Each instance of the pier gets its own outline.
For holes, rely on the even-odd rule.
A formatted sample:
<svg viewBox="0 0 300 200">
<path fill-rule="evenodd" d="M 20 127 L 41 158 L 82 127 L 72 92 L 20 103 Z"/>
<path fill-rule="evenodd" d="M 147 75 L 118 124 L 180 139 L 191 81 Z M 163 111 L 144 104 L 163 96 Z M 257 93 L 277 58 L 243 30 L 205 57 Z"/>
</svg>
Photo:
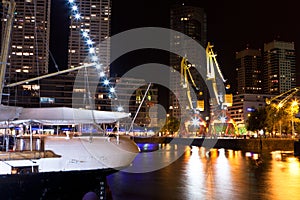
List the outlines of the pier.
<svg viewBox="0 0 300 200">
<path fill-rule="evenodd" d="M 180 144 L 196 146 L 201 146 L 209 148 L 222 148 L 235 150 L 250 151 L 254 152 L 267 151 L 274 151 L 278 150 L 283 151 L 294 151 L 294 143 L 299 140 L 291 138 L 263 138 L 245 139 L 227 138 L 229 139 L 223 138 L 193 138 L 161 137 L 131 137 L 137 143 L 167 143 Z"/>
</svg>

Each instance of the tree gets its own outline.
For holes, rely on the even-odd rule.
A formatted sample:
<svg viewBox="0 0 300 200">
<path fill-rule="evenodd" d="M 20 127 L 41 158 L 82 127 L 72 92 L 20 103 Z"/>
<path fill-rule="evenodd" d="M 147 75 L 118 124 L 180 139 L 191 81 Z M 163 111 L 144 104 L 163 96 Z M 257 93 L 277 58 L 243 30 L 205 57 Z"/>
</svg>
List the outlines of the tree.
<svg viewBox="0 0 300 200">
<path fill-rule="evenodd" d="M 280 121 L 280 117 L 282 113 L 280 113 L 279 114 L 278 109 L 275 104 L 270 104 L 265 107 L 266 115 L 265 124 L 268 132 L 274 132 L 276 128 L 276 124 L 281 123 Z"/>
<path fill-rule="evenodd" d="M 169 118 L 168 116 L 165 124 L 162 129 L 162 131 L 167 132 L 165 131 L 169 131 L 172 134 L 177 131 L 178 131 L 180 125 L 180 121 L 177 118 L 173 117 L 170 116 Z"/>
<path fill-rule="evenodd" d="M 277 106 L 280 104 L 272 104 L 268 105 L 265 107 L 266 113 L 265 126 L 269 132 L 273 133 L 277 132 L 281 134 L 284 133 L 289 133 L 293 132 L 293 128 L 295 124 L 296 126 L 299 121 L 299 119 L 295 118 L 296 113 L 300 112 L 299 111 L 298 104 L 294 105 L 293 102 L 288 102 L 284 104 L 280 105 L 282 106 Z"/>
<path fill-rule="evenodd" d="M 258 108 L 260 109 L 255 109 L 255 111 L 251 113 L 251 114 L 248 119 L 247 124 L 247 129 L 251 131 L 255 131 L 257 130 L 264 129 L 266 127 L 266 123 L 267 113 L 265 108 Z"/>
</svg>

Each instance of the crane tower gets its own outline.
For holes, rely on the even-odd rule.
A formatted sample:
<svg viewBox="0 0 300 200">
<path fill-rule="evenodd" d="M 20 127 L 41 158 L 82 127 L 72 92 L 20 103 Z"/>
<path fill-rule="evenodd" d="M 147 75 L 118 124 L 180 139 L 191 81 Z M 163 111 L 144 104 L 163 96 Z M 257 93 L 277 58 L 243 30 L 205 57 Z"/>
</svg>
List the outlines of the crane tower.
<svg viewBox="0 0 300 200">
<path fill-rule="evenodd" d="M 216 55 L 213 51 L 213 46 L 209 42 L 206 48 L 206 58 L 207 64 L 206 83 L 210 90 L 210 113 L 209 128 L 208 132 L 211 134 L 222 134 L 237 133 L 237 128 L 236 124 L 229 114 L 227 108 L 232 106 L 232 94 L 226 94 L 224 87 L 225 80 L 222 74 L 216 59 Z M 186 94 L 188 101 L 188 109 L 191 109 L 193 116 L 191 120 L 187 120 L 186 124 L 191 125 L 191 124 L 195 125 L 195 119 L 194 115 L 199 113 L 204 110 L 204 106 L 209 106 L 204 104 L 204 100 L 197 100 L 196 106 L 194 106 L 188 81 L 189 79 L 196 90 L 200 89 L 194 80 L 190 69 L 192 65 L 188 63 L 187 59 L 184 57 L 181 62 L 181 83 L 182 87 L 186 90 Z M 206 126 L 205 121 L 200 117 L 198 117 L 199 127 Z"/>
</svg>

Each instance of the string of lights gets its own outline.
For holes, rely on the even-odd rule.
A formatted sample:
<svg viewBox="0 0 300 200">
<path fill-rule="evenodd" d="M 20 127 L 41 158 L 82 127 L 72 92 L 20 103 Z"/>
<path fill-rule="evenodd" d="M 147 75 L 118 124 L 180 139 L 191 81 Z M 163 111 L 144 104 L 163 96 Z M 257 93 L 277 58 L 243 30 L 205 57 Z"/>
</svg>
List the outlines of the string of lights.
<svg viewBox="0 0 300 200">
<path fill-rule="evenodd" d="M 81 34 L 88 48 L 90 59 L 91 57 L 91 61 L 95 63 L 97 68 L 98 69 L 99 69 L 100 65 L 98 57 L 96 54 L 96 53 L 93 40 L 92 39 L 89 34 L 88 30 L 83 28 L 81 28 Z M 69 0 L 69 4 L 74 20 L 79 21 L 82 19 L 82 15 L 79 11 L 79 8 L 75 1 L 76 0 Z M 100 75 L 105 75 L 103 74 L 102 74 Z"/>
<path fill-rule="evenodd" d="M 109 92 L 114 94 L 115 96 L 115 89 L 110 83 L 103 70 L 102 65 L 98 56 L 97 55 L 96 48 L 95 48 L 93 39 L 90 35 L 89 29 L 83 27 L 84 25 L 85 24 L 81 24 L 80 29 L 81 35 L 84 40 L 85 44 L 86 44 L 89 55 L 89 58 L 92 63 L 94 63 L 100 78 L 103 80 L 102 82 L 104 86 L 109 87 Z M 81 12 L 80 14 L 79 3 L 76 2 L 76 0 L 68 0 L 68 3 L 72 14 L 73 20 L 79 21 L 83 19 L 84 16 Z M 109 96 L 113 96 L 111 93 Z"/>
</svg>

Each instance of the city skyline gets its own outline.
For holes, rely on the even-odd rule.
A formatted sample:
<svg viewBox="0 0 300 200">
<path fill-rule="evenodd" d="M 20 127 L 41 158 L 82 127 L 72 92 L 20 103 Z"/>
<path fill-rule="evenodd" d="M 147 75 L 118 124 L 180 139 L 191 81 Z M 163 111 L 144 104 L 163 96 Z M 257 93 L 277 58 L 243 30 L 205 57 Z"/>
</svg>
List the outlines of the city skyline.
<svg viewBox="0 0 300 200">
<path fill-rule="evenodd" d="M 247 47 L 257 49 L 263 49 L 264 43 L 268 43 L 275 39 L 290 42 L 295 42 L 295 48 L 298 49 L 300 38 L 296 36 L 300 31 L 296 24 L 299 14 L 296 9 L 295 5 L 295 1 L 290 1 L 286 4 L 277 4 L 271 1 L 262 1 L 240 2 L 235 0 L 229 1 L 217 1 L 219 3 L 207 1 L 198 1 L 200 6 L 202 3 L 207 13 L 208 28 L 208 39 L 214 46 L 215 51 L 217 55 L 217 59 L 220 65 L 225 78 L 232 81 L 232 71 L 235 71 L 235 53 L 244 49 Z M 130 3 L 122 1 L 113 1 L 112 14 L 113 25 L 112 28 L 112 34 L 133 28 L 145 26 L 160 26 L 165 27 L 169 25 L 169 6 L 172 0 L 161 2 L 156 0 L 143 2 L 131 0 Z M 155 12 L 142 10 L 142 8 L 147 8 L 155 10 Z M 297 50 L 297 62 L 300 56 Z M 133 3 L 136 7 L 132 8 Z M 297 71 L 298 76 L 299 78 L 299 71 Z"/>
<path fill-rule="evenodd" d="M 216 4 L 209 1 L 193 1 L 197 4 L 204 7 L 207 15 L 207 41 L 211 42 L 214 46 L 214 51 L 217 55 L 217 59 L 223 75 L 227 82 L 231 87 L 230 93 L 236 92 L 237 84 L 236 80 L 237 74 L 235 57 L 236 53 L 247 48 L 256 49 L 263 49 L 264 44 L 276 39 L 280 39 L 289 42 L 295 42 L 296 56 L 296 66 L 300 58 L 297 46 L 300 42 L 296 36 L 300 29 L 295 25 L 298 13 L 297 13 L 293 4 L 278 5 L 268 0 L 263 2 L 255 1 L 251 3 L 241 3 L 235 0 L 227 1 L 221 0 Z M 170 28 L 170 6 L 177 0 L 172 0 L 160 1 L 156 0 L 150 1 L 140 1 L 136 0 L 124 1 L 112 1 L 111 30 L 111 37 L 124 31 L 136 28 L 145 27 L 159 27 Z M 52 0 L 50 49 L 54 58 L 49 57 L 49 72 L 57 71 L 53 62 L 54 59 L 60 71 L 67 67 L 68 48 L 67 44 L 70 30 L 68 28 L 70 23 L 69 18 L 70 12 L 67 0 Z M 112 63 L 110 69 L 112 76 L 120 77 L 130 69 L 136 66 L 148 63 L 161 63 L 169 66 L 169 52 L 154 50 L 139 50 L 125 54 Z M 169 103 L 167 98 L 160 97 L 160 103 L 167 108 Z M 169 90 L 161 87 L 159 92 L 165 94 Z M 299 69 L 296 68 L 297 77 L 299 77 Z M 299 86 L 300 78 L 296 78 Z M 277 38 L 280 34 L 281 38 Z"/>
<path fill-rule="evenodd" d="M 261 2 L 256 0 L 249 3 L 242 3 L 236 0 L 226 1 L 222 0 L 215 4 L 208 1 L 202 2 L 198 1 L 205 9 L 207 13 L 208 29 L 208 39 L 214 46 L 215 51 L 218 56 L 217 59 L 226 79 L 232 83 L 235 79 L 232 72 L 235 68 L 235 53 L 244 49 L 247 47 L 257 49 L 262 49 L 264 44 L 269 42 L 275 39 L 290 42 L 295 42 L 296 56 L 297 62 L 299 58 L 298 44 L 300 43 L 300 38 L 296 36 L 300 31 L 296 24 L 298 13 L 294 5 L 295 1 L 292 1 L 288 4 L 279 5 L 268 0 Z M 147 26 L 169 27 L 170 4 L 175 0 L 160 1 L 156 0 L 150 1 L 144 1 L 132 0 L 130 1 L 112 1 L 112 36 L 123 31 L 135 28 Z M 53 56 L 59 67 L 63 67 L 67 66 L 60 55 L 66 55 L 66 47 L 62 46 L 64 38 L 67 34 L 62 30 L 58 32 L 54 28 L 64 23 L 68 23 L 68 8 L 65 0 L 52 1 L 52 10 L 56 10 L 55 15 L 52 15 L 51 22 L 53 26 L 51 30 L 50 46 L 52 51 Z M 163 55 L 153 56 L 144 60 L 137 59 L 146 57 L 143 52 L 135 52 L 117 60 L 116 62 L 112 63 L 112 73 L 122 74 L 133 66 L 146 62 L 151 59 L 165 62 L 169 61 Z M 54 65 L 50 58 L 50 72 Z M 297 78 L 299 75 L 299 70 L 297 70 Z M 59 47 L 53 50 L 58 44 Z M 299 77 L 296 83 L 300 82 Z"/>
<path fill-rule="evenodd" d="M 266 43 L 275 39 L 270 37 L 269 32 L 277 32 L 272 29 L 265 31 L 261 27 L 263 18 L 259 11 L 256 16 L 247 16 L 247 11 L 255 6 L 246 7 L 243 11 L 247 17 L 238 18 L 237 15 L 243 13 L 236 8 L 240 8 L 244 5 L 234 1 L 227 3 L 221 2 L 214 7 L 208 2 L 204 2 L 198 3 L 207 11 L 208 31 L 208 41 L 214 45 L 214 49 L 217 54 L 217 59 L 225 78 L 232 87 L 236 87 L 235 77 L 237 76 L 235 58 L 235 53 L 248 47 L 252 49 L 258 49 L 259 47 L 250 44 L 257 44 L 261 47 Z M 112 1 L 112 36 L 123 31 L 140 27 L 149 26 L 163 27 L 170 28 L 170 7 L 171 3 L 176 2 L 171 0 L 162 2 L 152 1 L 139 2 L 135 0 L 126 3 L 118 1 Z M 61 70 L 67 68 L 68 48 L 70 29 L 69 30 L 71 12 L 67 0 L 60 0 L 56 1 L 52 0 L 51 19 L 50 53 L 49 60 L 50 65 L 49 72 L 57 71 L 56 66 Z M 120 76 L 129 69 L 138 65 L 155 62 L 169 65 L 169 53 L 158 51 L 144 51 L 142 50 L 129 53 L 121 57 L 111 64 L 113 76 Z M 283 6 L 279 9 L 279 5 L 274 5 L 266 8 L 277 14 L 271 18 L 270 23 L 264 25 L 270 27 L 275 27 L 276 30 L 285 34 L 290 30 L 290 37 L 282 38 L 282 41 L 290 41 L 295 42 L 295 46 L 297 51 L 297 41 L 295 36 L 298 30 L 293 21 L 297 13 L 293 11 L 291 4 L 287 6 Z M 225 27 L 226 24 L 229 27 L 234 27 L 242 32 L 244 26 L 249 26 L 248 30 L 264 33 L 249 36 L 241 34 L 234 34 L 234 29 L 225 29 L 224 34 L 216 38 L 215 42 L 211 39 L 213 34 L 218 35 L 218 32 L 216 28 Z M 219 45 L 228 38 L 237 36 L 242 37 L 247 37 L 252 39 L 250 43 L 242 42 L 226 46 Z M 262 11 L 266 6 L 265 2 L 264 4 L 259 4 L 261 7 L 256 6 L 254 10 Z M 252 23 L 246 23 L 248 18 L 254 19 Z M 134 9 L 131 5 L 138 5 L 139 9 Z M 260 23 L 256 22 L 257 18 L 261 18 Z M 237 51 L 226 51 L 230 48 Z M 236 21 L 227 19 L 236 18 Z M 284 26 L 289 27 L 284 30 Z M 300 74 L 298 69 L 296 74 Z M 154 14 L 153 10 L 158 11 Z M 237 3 L 234 8 L 234 3 Z M 297 57 L 299 61 L 299 54 Z M 236 39 L 235 42 L 240 40 Z M 231 13 L 231 15 L 226 14 Z M 239 26 L 234 25 L 239 24 Z"/>
</svg>

